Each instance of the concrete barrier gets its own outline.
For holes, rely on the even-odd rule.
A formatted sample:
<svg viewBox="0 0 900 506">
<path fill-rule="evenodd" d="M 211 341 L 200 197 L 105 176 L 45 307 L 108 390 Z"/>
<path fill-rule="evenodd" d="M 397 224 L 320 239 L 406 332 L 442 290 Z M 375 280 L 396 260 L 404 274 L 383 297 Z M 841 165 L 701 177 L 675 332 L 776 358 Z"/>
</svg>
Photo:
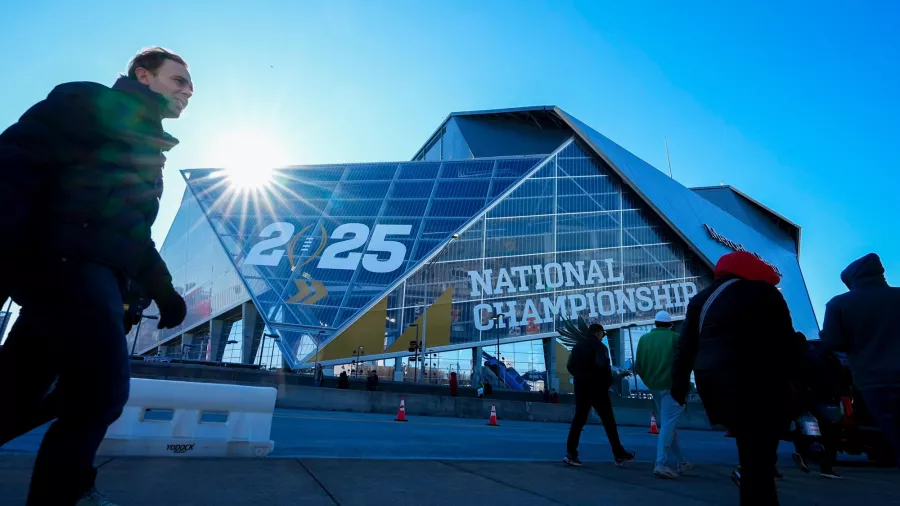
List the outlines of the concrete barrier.
<svg viewBox="0 0 900 506">
<path fill-rule="evenodd" d="M 313 387 L 287 386 L 279 390 L 277 406 L 282 408 L 389 414 L 397 414 L 401 398 L 405 398 L 406 414 L 411 417 L 424 416 L 470 418 L 488 418 L 492 404 L 497 406 L 498 419 L 566 423 L 570 422 L 574 414 L 574 404 L 554 404 L 485 398 L 472 398 L 399 393 L 395 392 L 374 392 Z M 616 402 L 619 406 L 614 408 L 617 424 L 627 426 L 649 426 L 651 409 L 646 408 L 644 400 L 627 407 L 621 402 Z M 700 405 L 689 405 L 679 424 L 683 428 L 707 430 L 711 428 Z M 593 411 L 589 418 L 589 423 L 601 423 Z"/>
<path fill-rule="evenodd" d="M 130 396 L 121 416 L 108 429 L 97 454 L 107 456 L 175 456 L 198 457 L 266 457 L 274 447 L 270 434 L 277 393 L 274 388 L 138 379 L 132 379 Z"/>
<path fill-rule="evenodd" d="M 488 418 L 492 401 L 497 404 L 499 419 L 569 423 L 575 413 L 572 395 L 562 395 L 560 404 L 541 403 L 538 393 L 496 390 L 494 398 L 478 399 L 473 388 L 460 388 L 459 397 L 449 397 L 447 386 L 388 382 L 382 381 L 377 392 L 366 391 L 364 382 L 350 379 L 351 390 L 339 390 L 335 388 L 337 378 L 326 378 L 325 387 L 312 387 L 312 377 L 294 374 L 241 369 L 234 369 L 185 364 L 159 364 L 137 361 L 132 363 L 133 371 L 136 376 L 165 379 L 174 378 L 200 382 L 252 385 L 270 385 L 277 389 L 276 407 L 282 408 L 369 413 L 396 414 L 401 397 L 405 397 L 407 416 L 437 416 L 467 418 Z M 618 424 L 649 427 L 650 413 L 655 409 L 652 399 L 636 399 L 610 396 Z M 685 428 L 707 430 L 711 429 L 701 404 L 689 402 L 678 426 Z M 600 423 L 593 411 L 589 418 L 589 423 Z"/>
</svg>

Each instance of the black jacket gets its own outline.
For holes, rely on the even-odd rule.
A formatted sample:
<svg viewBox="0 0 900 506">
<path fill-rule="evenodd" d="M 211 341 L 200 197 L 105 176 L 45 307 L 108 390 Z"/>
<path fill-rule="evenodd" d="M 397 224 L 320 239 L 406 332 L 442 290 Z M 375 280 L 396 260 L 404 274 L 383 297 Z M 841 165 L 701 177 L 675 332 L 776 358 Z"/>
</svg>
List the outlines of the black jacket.
<svg viewBox="0 0 900 506">
<path fill-rule="evenodd" d="M 723 276 L 692 298 L 688 306 L 683 332 L 679 341 L 673 366 L 673 398 L 683 403 L 688 392 L 691 370 L 695 372 L 697 389 L 711 422 L 726 425 L 735 421 L 741 410 L 762 410 L 761 406 L 754 404 L 754 400 L 767 402 L 765 409 L 773 411 L 788 407 L 789 399 L 789 387 L 792 373 L 800 359 L 788 306 L 775 286 L 766 282 L 739 278 L 735 276 Z M 702 307 L 723 284 L 735 280 L 721 291 L 707 310 L 702 331 L 699 326 Z"/>
<path fill-rule="evenodd" d="M 850 291 L 835 297 L 827 304 L 823 329 L 820 336 L 827 349 L 846 352 L 849 358 L 854 384 L 861 389 L 887 386 L 900 387 L 900 320 L 897 315 L 900 310 L 900 288 L 889 286 L 885 279 L 883 266 L 878 255 L 869 254 L 851 263 L 841 274 L 841 278 Z"/>
<path fill-rule="evenodd" d="M 797 388 L 801 407 L 808 409 L 818 403 L 828 403 L 836 401 L 847 392 L 847 386 L 844 382 L 844 371 L 840 360 L 831 353 L 824 352 L 821 341 L 806 341 L 804 346 L 802 359 L 796 371 L 795 387 Z"/>
<path fill-rule="evenodd" d="M 178 142 L 162 130 L 161 117 L 164 98 L 135 80 L 123 77 L 111 88 L 96 83 L 78 82 L 57 86 L 48 97 L 31 108 L 15 123 L 0 135 L 0 229 L 13 247 L 4 248 L 2 261 L 16 264 L 20 275 L 60 260 L 106 264 L 124 279 L 137 281 L 153 299 L 173 293 L 171 278 L 151 239 L 151 227 L 156 218 L 163 189 L 162 172 L 166 152 Z M 11 285 L 15 272 L 7 272 L 2 283 Z"/>
<path fill-rule="evenodd" d="M 609 350 L 601 341 L 594 338 L 587 338 L 579 341 L 572 349 L 570 359 L 570 372 L 574 378 L 575 382 L 605 390 L 609 388 L 612 383 L 612 371 Z"/>
</svg>

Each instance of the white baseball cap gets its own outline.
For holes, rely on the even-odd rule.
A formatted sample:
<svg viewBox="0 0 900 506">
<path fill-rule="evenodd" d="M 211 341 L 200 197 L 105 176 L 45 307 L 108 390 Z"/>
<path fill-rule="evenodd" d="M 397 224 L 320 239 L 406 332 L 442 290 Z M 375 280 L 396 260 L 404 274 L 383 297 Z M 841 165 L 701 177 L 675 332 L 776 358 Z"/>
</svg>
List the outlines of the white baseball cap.
<svg viewBox="0 0 900 506">
<path fill-rule="evenodd" d="M 656 322 L 665 323 L 670 323 L 672 322 L 671 315 L 666 311 L 661 311 L 656 314 L 655 320 Z"/>
</svg>

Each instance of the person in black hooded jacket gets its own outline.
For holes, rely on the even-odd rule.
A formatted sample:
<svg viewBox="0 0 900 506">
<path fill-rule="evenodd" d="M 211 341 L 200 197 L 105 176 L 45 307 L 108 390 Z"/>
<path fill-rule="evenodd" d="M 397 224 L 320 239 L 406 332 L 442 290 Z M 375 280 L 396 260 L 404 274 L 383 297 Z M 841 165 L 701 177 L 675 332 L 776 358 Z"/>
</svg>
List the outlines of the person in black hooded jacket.
<svg viewBox="0 0 900 506">
<path fill-rule="evenodd" d="M 800 358 L 788 306 L 776 285 L 781 281 L 775 270 L 748 252 L 739 251 L 725 255 L 717 262 L 714 282 L 690 300 L 674 361 L 672 397 L 683 405 L 690 387 L 690 373 L 694 371 L 697 389 L 711 424 L 723 425 L 736 437 L 741 467 L 741 505 L 768 505 L 779 504 L 772 471 L 780 438 L 788 429 L 792 413 L 789 393 L 792 374 Z"/>
<path fill-rule="evenodd" d="M 900 468 L 900 328 L 897 324 L 897 313 L 900 308 L 900 288 L 889 286 L 885 278 L 884 268 L 878 255 L 870 253 L 850 264 L 841 274 L 841 279 L 850 291 L 835 297 L 827 304 L 824 322 L 820 337 L 827 350 L 847 352 L 855 386 L 860 390 L 866 405 L 893 448 Z"/>
<path fill-rule="evenodd" d="M 93 459 L 109 425 L 118 418 L 128 397 L 130 369 L 125 333 L 124 297 L 135 281 L 158 306 L 158 328 L 174 328 L 183 321 L 187 308 L 151 238 L 151 228 L 159 209 L 165 153 L 178 143 L 162 129 L 162 119 L 179 117 L 194 90 L 184 59 L 159 47 L 140 52 L 129 65 L 128 75 L 118 79 L 112 88 L 97 83 L 81 82 L 61 84 L 0 135 L 0 226 L 10 244 L 0 252 L 0 300 L 11 296 L 21 307 L 20 315 L 0 352 L 0 393 L 4 414 L 0 419 L 0 434 L 5 439 L 14 437 L 33 420 L 49 415 L 56 418 L 42 441 L 32 476 L 28 504 L 94 504 L 104 502 L 93 489 Z"/>
<path fill-rule="evenodd" d="M 587 329 L 592 336 L 580 340 L 572 349 L 567 367 L 574 379 L 575 412 L 567 440 L 567 451 L 563 461 L 569 466 L 579 466 L 583 464 L 578 457 L 578 448 L 582 431 L 592 408 L 596 411 L 602 422 L 617 466 L 624 466 L 636 458 L 635 452 L 626 450 L 621 443 L 609 394 L 609 389 L 614 380 L 623 378 L 621 374 L 613 374 L 609 350 L 601 341 L 607 333 L 601 324 L 595 322 Z"/>
</svg>

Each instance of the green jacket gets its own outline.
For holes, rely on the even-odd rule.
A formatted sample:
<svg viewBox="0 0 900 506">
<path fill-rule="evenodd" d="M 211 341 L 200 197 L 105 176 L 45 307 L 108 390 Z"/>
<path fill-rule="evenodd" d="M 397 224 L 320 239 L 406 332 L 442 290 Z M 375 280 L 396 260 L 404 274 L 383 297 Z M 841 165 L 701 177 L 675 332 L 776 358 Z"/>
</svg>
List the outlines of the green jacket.
<svg viewBox="0 0 900 506">
<path fill-rule="evenodd" d="M 635 371 L 650 390 L 670 390 L 672 386 L 672 368 L 679 335 L 672 330 L 661 328 L 656 328 L 640 338 L 636 355 Z"/>
</svg>

